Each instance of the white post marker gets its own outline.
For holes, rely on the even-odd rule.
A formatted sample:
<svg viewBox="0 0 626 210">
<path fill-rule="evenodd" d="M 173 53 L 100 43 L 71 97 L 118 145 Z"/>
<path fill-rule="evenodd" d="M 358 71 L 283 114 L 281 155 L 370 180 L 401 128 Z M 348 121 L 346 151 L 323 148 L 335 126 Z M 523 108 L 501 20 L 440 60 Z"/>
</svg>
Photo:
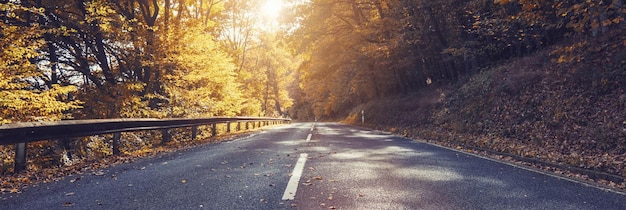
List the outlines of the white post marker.
<svg viewBox="0 0 626 210">
<path fill-rule="evenodd" d="M 361 111 L 362 119 L 362 124 L 364 124 L 364 110 Z"/>
<path fill-rule="evenodd" d="M 299 181 L 302 175 L 305 163 L 307 159 L 308 155 L 307 153 L 301 153 L 300 156 L 297 161 L 285 191 L 283 195 L 282 200 L 294 200 L 298 185 L 299 185 Z"/>
</svg>

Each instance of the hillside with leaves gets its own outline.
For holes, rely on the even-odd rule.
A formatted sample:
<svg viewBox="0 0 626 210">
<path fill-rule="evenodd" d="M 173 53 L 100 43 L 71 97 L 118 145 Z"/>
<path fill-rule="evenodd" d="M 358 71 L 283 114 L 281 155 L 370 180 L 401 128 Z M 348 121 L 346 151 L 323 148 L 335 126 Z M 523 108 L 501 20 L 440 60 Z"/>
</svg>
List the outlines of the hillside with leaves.
<svg viewBox="0 0 626 210">
<path fill-rule="evenodd" d="M 314 0 L 293 10 L 301 17 L 300 25 L 291 36 L 294 47 L 305 59 L 299 70 L 302 96 L 294 98 L 295 102 L 293 117 L 312 118 L 333 120 L 340 119 L 356 106 L 371 100 L 416 92 L 431 85 L 445 85 L 453 83 L 464 77 L 478 73 L 480 69 L 508 59 L 525 56 L 563 41 L 589 36 L 593 37 L 624 26 L 626 10 L 622 0 L 581 1 L 577 0 L 557 1 L 533 0 L 516 1 L 486 0 L 463 1 L 459 0 L 425 1 L 389 0 L 357 1 Z M 556 59 L 569 60 L 574 59 L 565 55 Z"/>
<path fill-rule="evenodd" d="M 512 59 L 482 70 L 478 74 L 465 78 L 454 84 L 429 88 L 407 96 L 386 98 L 367 103 L 356 108 L 347 121 L 354 124 L 360 124 L 360 110 L 365 110 L 366 116 L 365 125 L 394 132 L 415 138 L 424 139 L 454 147 L 480 149 L 529 158 L 565 166 L 582 168 L 626 178 L 626 81 L 626 47 L 624 30 L 612 32 L 601 37 L 558 45 L 525 57 Z M 563 56 L 577 59 L 562 60 Z M 624 185 L 618 182 L 613 186 Z"/>
</svg>

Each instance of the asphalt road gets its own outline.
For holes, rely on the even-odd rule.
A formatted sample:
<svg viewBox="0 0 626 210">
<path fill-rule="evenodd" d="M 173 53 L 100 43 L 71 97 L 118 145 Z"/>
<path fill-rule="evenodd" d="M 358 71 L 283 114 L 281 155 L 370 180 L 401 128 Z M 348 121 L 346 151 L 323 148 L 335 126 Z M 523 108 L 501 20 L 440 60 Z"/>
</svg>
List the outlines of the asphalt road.
<svg viewBox="0 0 626 210">
<path fill-rule="evenodd" d="M 452 150 L 387 134 L 334 123 L 295 123 L 271 128 L 247 137 L 225 142 L 211 144 L 155 158 L 118 166 L 88 174 L 71 176 L 57 182 L 44 184 L 30 188 L 19 194 L 0 195 L 0 209 L 586 209 L 626 209 L 626 195 L 531 171 Z"/>
</svg>

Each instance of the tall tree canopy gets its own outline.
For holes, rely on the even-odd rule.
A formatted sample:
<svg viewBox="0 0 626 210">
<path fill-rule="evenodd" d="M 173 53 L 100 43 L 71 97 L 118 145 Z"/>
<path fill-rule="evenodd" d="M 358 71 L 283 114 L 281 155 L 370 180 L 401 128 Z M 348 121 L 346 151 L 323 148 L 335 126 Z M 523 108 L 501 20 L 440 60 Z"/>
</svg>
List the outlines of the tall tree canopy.
<svg viewBox="0 0 626 210">
<path fill-rule="evenodd" d="M 1 66 L 0 101 L 2 122 L 48 120 L 67 118 L 174 117 L 230 115 L 298 115 L 302 117 L 340 117 L 358 104 L 381 97 L 409 93 L 427 86 L 446 83 L 476 72 L 482 67 L 500 60 L 524 55 L 569 37 L 598 35 L 616 27 L 624 27 L 624 0 L 583 1 L 579 0 L 554 1 L 532 0 L 511 1 L 499 0 L 443 0 L 439 1 L 403 0 L 340 1 L 336 0 L 285 1 L 201 0 L 118 0 L 54 1 L 36 0 L 14 1 L 0 1 L 2 62 Z M 563 62 L 571 60 L 576 56 L 563 56 L 557 60 Z"/>
<path fill-rule="evenodd" d="M 295 58 L 284 49 L 287 45 L 278 43 L 274 35 L 260 35 L 265 27 L 257 19 L 263 15 L 258 9 L 265 1 L 217 0 L 107 0 L 63 1 L 28 0 L 24 1 L 0 1 L 0 44 L 1 48 L 0 79 L 0 121 L 4 123 L 22 121 L 55 120 L 66 118 L 170 117 L 234 116 L 239 115 L 283 115 L 292 104 L 284 86 L 291 80 Z M 254 60 L 248 58 L 247 54 L 254 54 Z"/>
<path fill-rule="evenodd" d="M 454 81 L 464 75 L 475 73 L 482 67 L 503 59 L 522 56 L 568 37 L 600 34 L 614 27 L 623 27 L 626 10 L 622 0 L 609 0 L 587 1 L 577 0 L 555 1 L 533 0 L 510 1 L 498 0 L 473 0 L 469 1 L 455 0 L 428 1 L 424 0 L 384 0 L 362 1 L 312 0 L 306 3 L 299 4 L 295 15 L 299 21 L 292 35 L 292 45 L 306 58 L 300 68 L 301 92 L 296 99 L 296 112 L 311 117 L 340 118 L 358 104 L 377 98 L 393 95 L 404 94 L 432 85 Z"/>
</svg>

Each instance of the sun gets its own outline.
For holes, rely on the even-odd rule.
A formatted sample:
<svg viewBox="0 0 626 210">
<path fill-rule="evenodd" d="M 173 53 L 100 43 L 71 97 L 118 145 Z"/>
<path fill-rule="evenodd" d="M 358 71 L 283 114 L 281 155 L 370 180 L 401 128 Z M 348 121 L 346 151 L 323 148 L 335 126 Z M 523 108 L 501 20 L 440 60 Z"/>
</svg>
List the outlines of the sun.
<svg viewBox="0 0 626 210">
<path fill-rule="evenodd" d="M 283 8 L 284 5 L 283 0 L 265 0 L 265 1 L 262 5 L 261 10 L 261 14 L 266 18 L 273 21 L 277 19 L 279 17 L 280 13 Z"/>
</svg>

